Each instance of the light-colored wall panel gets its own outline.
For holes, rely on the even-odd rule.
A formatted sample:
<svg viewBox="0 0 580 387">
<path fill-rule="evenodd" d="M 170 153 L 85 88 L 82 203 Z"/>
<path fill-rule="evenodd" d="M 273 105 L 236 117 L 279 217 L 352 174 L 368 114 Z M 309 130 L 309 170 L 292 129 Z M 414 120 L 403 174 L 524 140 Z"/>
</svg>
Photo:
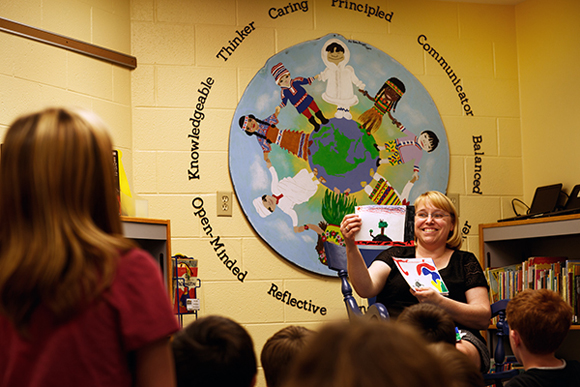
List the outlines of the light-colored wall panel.
<svg viewBox="0 0 580 387">
<path fill-rule="evenodd" d="M 92 36 L 91 14 L 92 8 L 88 3 L 80 1 L 60 0 L 43 0 L 42 15 L 42 25 L 39 27 L 48 31 L 75 38 L 87 42 L 93 43 Z"/>
<path fill-rule="evenodd" d="M 522 153 L 521 131 L 520 120 L 516 118 L 498 118 L 498 150 L 500 156 L 517 157 L 521 157 Z"/>
<path fill-rule="evenodd" d="M 215 107 L 226 108 L 232 108 L 236 103 L 238 97 L 235 92 L 236 78 L 236 73 L 235 69 L 213 69 L 205 67 L 199 67 L 195 68 L 182 66 L 159 66 L 157 69 L 157 83 L 156 87 L 157 97 L 157 105 L 171 107 L 189 107 L 193 110 L 198 102 L 201 95 L 200 90 L 207 95 L 204 107 L 209 108 Z M 208 89 L 202 83 L 207 83 L 208 77 L 214 81 L 208 94 L 204 89 Z"/>
<path fill-rule="evenodd" d="M 131 25 L 125 22 L 129 19 L 130 9 L 128 2 L 119 2 L 113 1 L 109 3 L 113 6 L 111 10 L 103 9 L 99 7 L 94 8 L 92 14 L 92 43 L 101 46 L 124 53 L 129 54 L 131 50 L 131 40 L 128 38 L 131 33 Z"/>
<path fill-rule="evenodd" d="M 132 55 L 136 57 L 138 61 L 138 66 L 142 64 L 158 64 L 189 65 L 193 64 L 195 60 L 194 52 L 194 43 L 195 35 L 193 26 L 165 23 L 157 23 L 150 21 L 134 21 L 131 26 L 132 40 L 131 45 Z"/>
<path fill-rule="evenodd" d="M 11 40 L 12 46 L 6 48 L 11 51 L 18 63 L 14 68 L 14 76 L 31 81 L 54 86 L 58 88 L 67 88 L 67 79 L 70 74 L 68 71 L 68 66 L 70 62 L 66 51 L 41 43 L 17 37 Z M 42 58 L 40 63 L 39 58 Z"/>
<path fill-rule="evenodd" d="M 131 72 L 131 86 L 132 106 L 156 106 L 156 91 L 155 87 L 156 83 L 155 78 L 156 69 L 154 65 L 138 64 L 137 68 Z"/>
<path fill-rule="evenodd" d="M 155 2 L 157 20 L 164 22 L 174 23 L 191 24 L 224 25 L 234 25 L 236 22 L 236 12 L 238 8 L 237 2 L 233 0 L 209 1 L 205 0 L 159 0 Z M 240 1 L 239 8 L 252 8 L 253 2 L 244 1 Z"/>
<path fill-rule="evenodd" d="M 497 146 L 497 130 L 496 119 L 491 117 L 451 116 L 445 116 L 443 120 L 446 130 L 451 154 L 456 155 L 474 156 L 476 151 L 479 153 L 484 152 L 486 156 L 498 155 Z"/>
</svg>

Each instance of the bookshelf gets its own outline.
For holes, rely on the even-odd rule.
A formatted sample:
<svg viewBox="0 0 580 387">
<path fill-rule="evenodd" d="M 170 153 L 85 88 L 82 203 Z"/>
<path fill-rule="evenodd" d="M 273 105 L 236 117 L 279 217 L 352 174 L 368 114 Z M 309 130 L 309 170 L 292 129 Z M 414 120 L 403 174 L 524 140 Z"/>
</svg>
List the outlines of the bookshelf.
<svg viewBox="0 0 580 387">
<path fill-rule="evenodd" d="M 571 259 L 580 259 L 580 214 L 569 215 L 484 224 L 479 224 L 479 259 L 483 268 L 508 266 L 520 263 L 532 256 L 565 256 Z M 573 325 L 564 343 L 557 354 L 567 359 L 580 360 L 580 325 Z M 491 325 L 489 329 L 495 329 Z"/>
<path fill-rule="evenodd" d="M 171 294 L 172 282 L 171 249 L 170 226 L 170 221 L 157 219 L 128 217 L 122 215 L 121 220 L 125 237 L 132 239 L 143 249 L 149 252 L 157 261 L 163 274 L 164 282 L 169 294 Z"/>
</svg>

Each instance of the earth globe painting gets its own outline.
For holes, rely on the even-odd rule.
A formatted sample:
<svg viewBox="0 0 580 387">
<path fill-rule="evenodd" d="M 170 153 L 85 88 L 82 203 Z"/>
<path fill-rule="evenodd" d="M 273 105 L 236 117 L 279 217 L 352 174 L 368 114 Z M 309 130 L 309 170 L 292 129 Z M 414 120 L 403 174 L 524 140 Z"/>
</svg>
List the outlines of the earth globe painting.
<svg viewBox="0 0 580 387">
<path fill-rule="evenodd" d="M 229 169 L 236 196 L 245 215 L 257 234 L 280 256 L 303 269 L 322 275 L 335 276 L 336 272 L 328 269 L 323 242 L 345 245 L 339 227 L 344 214 L 353 213 L 356 206 L 369 205 L 410 205 L 420 194 L 429 190 L 446 191 L 449 174 L 449 152 L 446 132 L 435 104 L 425 88 L 409 71 L 383 51 L 363 42 L 347 39 L 337 34 L 330 34 L 321 38 L 292 46 L 270 57 L 249 83 L 235 111 L 230 130 L 229 147 Z"/>
</svg>

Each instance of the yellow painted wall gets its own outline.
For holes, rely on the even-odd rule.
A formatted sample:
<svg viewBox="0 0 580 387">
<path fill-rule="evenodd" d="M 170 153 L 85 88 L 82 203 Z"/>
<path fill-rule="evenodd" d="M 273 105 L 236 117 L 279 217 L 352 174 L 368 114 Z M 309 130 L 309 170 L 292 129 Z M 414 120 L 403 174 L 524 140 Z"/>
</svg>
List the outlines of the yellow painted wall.
<svg viewBox="0 0 580 387">
<path fill-rule="evenodd" d="M 111 128 L 116 147 L 122 150 L 127 173 L 131 174 L 132 127 L 131 110 L 131 74 L 130 70 L 82 55 L 4 32 L 0 32 L 0 138 L 4 137 L 5 130 L 17 116 L 41 108 L 57 105 L 78 106 L 94 110 L 104 119 Z M 44 1 L 22 0 L 22 1 L 0 1 L 0 17 L 117 51 L 130 54 L 131 41 L 130 0 L 52 0 Z"/>
<path fill-rule="evenodd" d="M 571 0 L 528 0 L 517 6 L 517 39 L 519 67 L 523 166 L 523 187 L 526 200 L 531 201 L 534 187 L 562 182 L 568 194 L 573 186 L 580 183 L 580 169 L 578 165 L 578 152 L 577 145 L 580 141 L 580 125 L 576 115 L 580 85 L 580 75 L 578 71 L 580 60 L 580 46 L 577 41 L 580 31 L 580 2 Z"/>
<path fill-rule="evenodd" d="M 373 2 L 394 14 L 391 24 L 359 13 L 331 6 L 331 1 L 308 0 L 308 12 L 297 11 L 276 19 L 269 18 L 270 7 L 283 6 L 288 2 L 219 0 L 209 3 L 205 1 L 133 0 L 131 4 L 132 26 L 132 53 L 139 59 L 139 66 L 132 74 L 132 87 L 134 150 L 134 186 L 139 195 L 149 200 L 149 215 L 155 217 L 171 217 L 174 250 L 200 258 L 202 315 L 216 313 L 228 315 L 243 323 L 254 337 L 258 354 L 266 338 L 285 325 L 298 324 L 314 327 L 331 318 L 346 318 L 338 281 L 304 272 L 276 255 L 253 231 L 236 201 L 232 218 L 216 217 L 216 190 L 232 190 L 228 169 L 228 136 L 235 108 L 248 83 L 269 57 L 287 47 L 332 33 L 368 43 L 386 52 L 412 72 L 428 90 L 440 112 L 447 131 L 451 154 L 448 192 L 461 194 L 461 222 L 471 226 L 465 248 L 478 252 L 477 224 L 495 221 L 511 210 L 505 205 L 513 197 L 522 195 L 522 168 L 515 7 L 400 0 Z M 188 136 L 198 95 L 197 90 L 209 76 L 216 81 L 205 105 L 200 137 L 200 180 L 188 180 L 187 170 L 191 159 Z M 193 215 L 191 200 L 202 196 L 214 232 L 225 242 L 228 255 L 249 273 L 244 283 L 238 282 L 216 256 L 209 238 L 204 237 L 199 218 Z M 421 34 L 442 54 L 460 77 L 475 116 L 464 116 L 458 95 L 441 66 L 416 41 Z M 299 297 L 328 308 L 328 315 L 323 318 L 282 304 L 266 293 L 273 283 Z M 473 136 L 483 136 L 482 195 L 473 194 L 474 157 Z M 222 47 L 251 21 L 257 27 L 226 61 L 215 56 Z"/>
<path fill-rule="evenodd" d="M 233 191 L 228 169 L 229 130 L 236 105 L 250 80 L 272 55 L 290 46 L 332 33 L 371 44 L 395 58 L 424 84 L 438 108 L 447 132 L 450 151 L 450 177 L 447 192 L 460 194 L 460 223 L 467 224 L 465 249 L 478 253 L 477 225 L 512 215 L 510 202 L 515 196 L 530 201 L 534 186 L 562 181 L 568 190 L 578 182 L 573 150 L 579 132 L 571 114 L 578 83 L 574 60 L 580 57 L 574 40 L 579 28 L 576 22 L 579 9 L 577 0 L 527 0 L 515 7 L 429 0 L 375 0 L 372 4 L 394 13 L 391 23 L 332 6 L 332 0 L 307 0 L 308 12 L 298 11 L 273 20 L 268 13 L 271 7 L 284 7 L 288 2 L 241 0 L 135 0 L 127 1 L 24 0 L 0 3 L 1 16 L 134 55 L 139 65 L 132 71 L 0 32 L 0 137 L 17 114 L 51 104 L 76 104 L 94 109 L 112 126 L 116 145 L 125 151 L 125 164 L 134 192 L 148 200 L 149 216 L 171 220 L 173 251 L 199 258 L 202 314 L 223 314 L 243 323 L 255 339 L 257 354 L 269 336 L 287 324 L 299 324 L 314 328 L 331 319 L 346 317 L 337 280 L 305 272 L 276 255 L 254 232 L 235 201 L 232 218 L 216 217 L 216 190 Z M 210 77 L 215 80 L 203 112 L 199 153 L 200 179 L 189 180 L 187 172 L 191 158 L 188 136 L 201 82 Z M 201 197 L 215 236 L 219 235 L 229 257 L 248 273 L 244 283 L 239 282 L 217 257 L 190 203 L 195 197 Z M 460 100 L 444 71 L 416 40 L 422 33 L 430 45 L 442 54 L 460 78 L 475 116 L 463 116 Z M 266 293 L 273 283 L 296 296 L 329 309 L 324 317 L 286 306 Z M 227 61 L 215 57 L 221 48 L 251 21 L 257 26 Z M 482 136 L 481 196 L 473 193 L 474 159 L 473 136 Z M 560 134 L 558 147 L 546 147 L 546 135 Z"/>
</svg>

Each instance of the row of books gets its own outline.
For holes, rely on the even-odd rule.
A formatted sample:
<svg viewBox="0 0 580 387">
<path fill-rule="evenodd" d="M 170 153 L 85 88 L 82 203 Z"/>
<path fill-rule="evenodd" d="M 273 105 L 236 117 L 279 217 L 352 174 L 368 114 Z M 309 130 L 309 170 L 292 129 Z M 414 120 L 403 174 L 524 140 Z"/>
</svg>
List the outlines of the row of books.
<svg viewBox="0 0 580 387">
<path fill-rule="evenodd" d="M 527 289 L 549 289 L 559 293 L 563 299 L 571 305 L 574 310 L 574 318 L 573 323 L 580 324 L 580 260 L 571 260 L 566 257 L 531 257 L 521 263 L 498 268 L 488 268 L 484 270 L 490 289 L 489 294 L 491 303 L 504 299 L 511 299 L 518 293 Z"/>
</svg>

